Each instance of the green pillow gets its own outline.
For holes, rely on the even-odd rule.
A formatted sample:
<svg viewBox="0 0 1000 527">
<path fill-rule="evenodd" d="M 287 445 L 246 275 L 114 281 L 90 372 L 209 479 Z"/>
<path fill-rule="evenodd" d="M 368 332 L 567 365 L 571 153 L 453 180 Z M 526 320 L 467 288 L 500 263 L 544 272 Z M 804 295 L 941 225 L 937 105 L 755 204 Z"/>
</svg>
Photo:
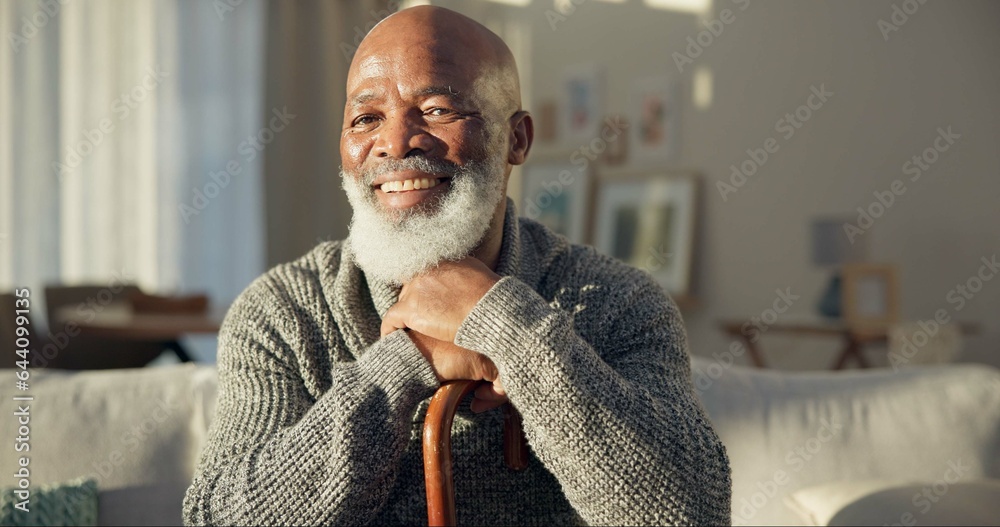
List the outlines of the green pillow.
<svg viewBox="0 0 1000 527">
<path fill-rule="evenodd" d="M 15 494 L 16 488 L 5 488 L 0 493 L 0 525 L 9 526 L 26 526 L 30 525 L 51 526 L 97 526 L 98 512 L 98 494 L 96 480 L 80 478 L 65 483 L 46 485 L 31 489 L 27 512 L 15 507 L 19 503 L 23 501 Z"/>
</svg>

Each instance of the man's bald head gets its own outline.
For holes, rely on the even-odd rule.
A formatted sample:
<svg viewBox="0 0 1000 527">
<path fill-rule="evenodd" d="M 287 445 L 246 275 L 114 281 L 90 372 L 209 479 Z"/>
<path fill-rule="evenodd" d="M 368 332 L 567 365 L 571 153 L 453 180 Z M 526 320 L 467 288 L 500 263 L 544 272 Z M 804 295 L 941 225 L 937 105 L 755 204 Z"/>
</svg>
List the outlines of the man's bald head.
<svg viewBox="0 0 1000 527">
<path fill-rule="evenodd" d="M 510 50 L 500 37 L 478 22 L 454 11 L 434 6 L 417 6 L 391 15 L 376 25 L 362 41 L 351 63 L 347 83 L 348 94 L 370 74 L 382 70 L 374 66 L 398 59 L 424 62 L 428 68 L 440 68 L 464 74 L 469 82 L 467 86 L 453 87 L 455 91 L 462 89 L 475 91 L 474 95 L 508 117 L 521 109 L 520 85 L 515 60 Z"/>
</svg>

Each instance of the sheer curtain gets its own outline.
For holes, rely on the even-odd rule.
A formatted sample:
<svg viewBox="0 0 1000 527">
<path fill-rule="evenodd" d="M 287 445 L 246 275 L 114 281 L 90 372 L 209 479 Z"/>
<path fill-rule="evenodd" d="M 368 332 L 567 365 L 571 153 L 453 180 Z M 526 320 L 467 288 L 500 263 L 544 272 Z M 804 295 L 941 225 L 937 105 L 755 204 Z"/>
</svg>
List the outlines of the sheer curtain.
<svg viewBox="0 0 1000 527">
<path fill-rule="evenodd" d="M 21 0 L 0 2 L 0 27 L 7 39 L 0 60 L 0 290 L 28 286 L 39 301 L 44 283 L 104 283 L 123 279 L 137 282 L 142 288 L 160 292 L 207 291 L 217 305 L 226 305 L 265 267 L 263 160 L 269 137 L 282 132 L 269 125 L 272 109 L 264 105 L 266 5 L 252 0 L 240 3 L 164 0 L 70 2 Z"/>
</svg>

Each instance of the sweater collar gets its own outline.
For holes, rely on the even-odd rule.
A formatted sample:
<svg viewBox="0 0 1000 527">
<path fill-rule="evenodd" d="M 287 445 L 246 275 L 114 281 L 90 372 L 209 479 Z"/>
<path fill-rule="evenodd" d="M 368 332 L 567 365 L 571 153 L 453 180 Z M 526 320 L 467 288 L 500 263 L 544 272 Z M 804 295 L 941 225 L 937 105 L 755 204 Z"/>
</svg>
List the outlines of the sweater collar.
<svg viewBox="0 0 1000 527">
<path fill-rule="evenodd" d="M 401 287 L 369 279 L 353 260 L 349 239 L 343 241 L 340 261 L 333 279 L 330 302 L 345 341 L 351 349 L 364 350 L 378 339 L 382 317 L 398 299 Z M 538 269 L 533 265 L 523 266 L 524 251 L 516 208 L 512 199 L 507 196 L 502 241 L 496 271 L 497 275 L 517 277 L 535 288 L 539 280 L 536 272 L 524 274 L 523 269 Z"/>
</svg>

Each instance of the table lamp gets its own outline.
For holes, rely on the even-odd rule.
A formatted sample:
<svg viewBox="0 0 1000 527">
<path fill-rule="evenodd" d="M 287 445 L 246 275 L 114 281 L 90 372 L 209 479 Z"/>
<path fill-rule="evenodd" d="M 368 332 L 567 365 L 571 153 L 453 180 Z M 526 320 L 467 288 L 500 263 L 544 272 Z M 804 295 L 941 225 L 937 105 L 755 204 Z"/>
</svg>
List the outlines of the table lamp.
<svg viewBox="0 0 1000 527">
<path fill-rule="evenodd" d="M 864 260 L 867 255 L 866 233 L 862 235 L 854 235 L 853 240 L 849 239 L 844 227 L 852 222 L 852 218 L 821 218 L 812 221 L 812 260 L 814 265 L 825 267 L 833 267 L 831 277 L 817 305 L 818 312 L 825 317 L 840 318 L 842 313 L 841 296 L 841 277 L 840 266 L 846 263 L 859 262 Z"/>
</svg>

